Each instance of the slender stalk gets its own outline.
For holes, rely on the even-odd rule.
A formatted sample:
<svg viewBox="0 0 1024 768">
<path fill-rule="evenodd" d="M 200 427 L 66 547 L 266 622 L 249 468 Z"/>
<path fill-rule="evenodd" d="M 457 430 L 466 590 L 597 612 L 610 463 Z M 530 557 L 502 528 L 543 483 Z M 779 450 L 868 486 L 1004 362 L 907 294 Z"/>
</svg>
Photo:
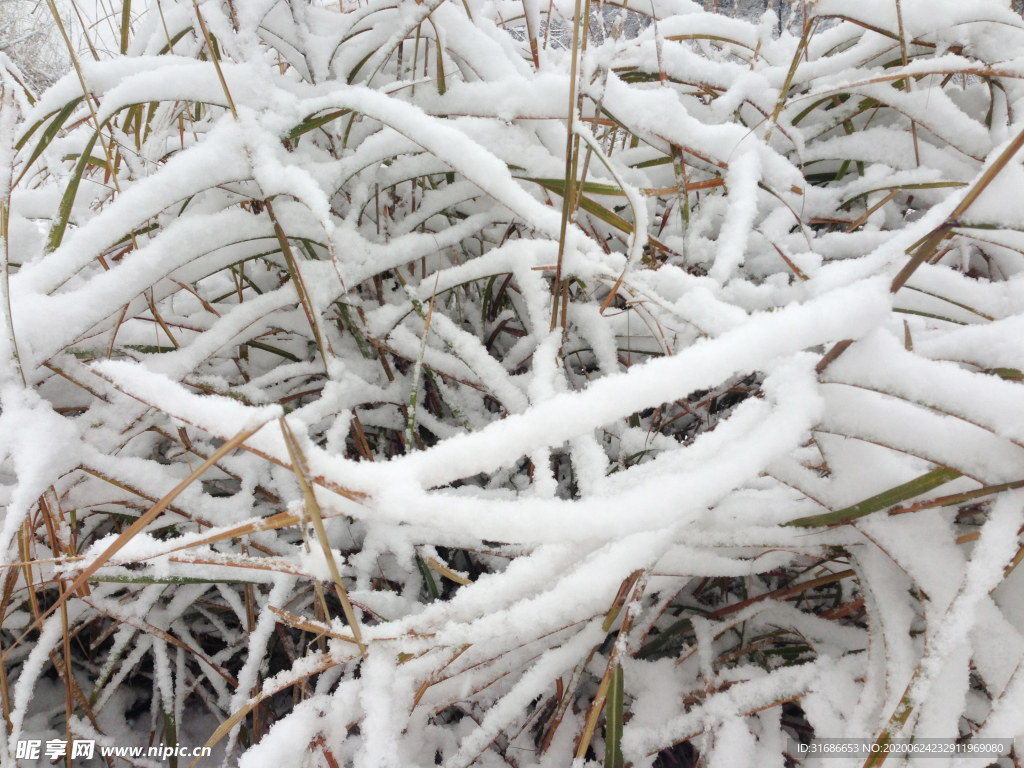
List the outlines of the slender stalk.
<svg viewBox="0 0 1024 768">
<path fill-rule="evenodd" d="M 933 230 L 919 246 L 912 257 L 895 278 L 890 289 L 892 293 L 897 292 L 909 279 L 920 265 L 935 253 L 940 243 L 946 238 L 962 216 L 1024 145 L 1024 130 L 1022 130 L 1010 143 L 999 156 L 985 171 L 942 225 Z"/>
<path fill-rule="evenodd" d="M 303 495 L 307 511 L 312 520 L 345 615 L 362 656 L 365 658 L 367 654 L 362 638 L 359 623 L 343 583 L 330 547 L 319 505 L 316 499 L 305 458 L 286 420 L 282 418 L 280 424 L 293 465 L 293 469 Z"/>
<path fill-rule="evenodd" d="M 88 107 L 103 150 L 112 181 L 116 190 L 120 194 L 121 190 L 117 175 L 117 171 L 111 151 L 102 133 L 102 127 L 99 122 L 96 110 L 98 104 L 88 87 L 74 48 L 60 15 L 53 0 L 47 0 L 51 13 L 66 45 L 74 68 L 76 72 L 82 88 L 85 101 Z M 135 245 L 135 236 L 133 231 L 131 238 Z"/>
<path fill-rule="evenodd" d="M 420 382 L 422 378 L 423 364 L 436 296 L 436 282 L 427 314 L 419 352 L 414 367 L 406 423 L 406 440 L 407 450 L 412 451 L 417 444 L 416 415 Z"/>
<path fill-rule="evenodd" d="M 121 26 L 120 29 L 120 52 L 122 56 L 127 54 L 131 30 L 131 0 L 122 0 Z"/>
<path fill-rule="evenodd" d="M 67 607 L 66 601 L 61 607 L 64 676 L 65 690 L 65 735 L 68 746 L 72 743 L 71 720 L 74 713 L 74 703 L 72 689 L 72 672 L 69 629 Z M 70 750 L 66 750 L 65 763 L 67 768 L 71 768 L 71 761 Z M 63 580 L 60 580 L 62 592 L 65 588 Z"/>
<path fill-rule="evenodd" d="M 0 253 L 3 262 L 0 266 L 0 290 L 2 290 L 2 303 L 13 360 L 23 386 L 27 387 L 27 382 L 21 362 L 15 333 L 10 296 L 10 245 L 9 241 L 10 201 L 13 179 L 13 166 L 5 163 L 2 171 L 4 175 L 2 191 L 0 195 L 0 239 L 2 246 Z M 15 123 L 16 104 L 6 84 L 0 90 L 0 126 L 4 131 L 4 136 L 10 136 Z"/>
<path fill-rule="evenodd" d="M 677 204 L 680 221 L 683 255 L 684 264 L 688 261 L 688 246 L 690 219 L 690 209 L 687 185 L 687 172 L 682 150 L 674 144 L 671 147 L 673 167 L 677 183 Z"/>
<path fill-rule="evenodd" d="M 219 58 L 216 54 L 208 29 L 199 7 L 198 0 L 193 0 L 194 7 L 209 53 L 228 103 L 229 108 L 234 119 L 238 119 L 237 111 L 232 97 L 221 68 Z M 48 2 L 53 2 L 53 0 L 48 0 Z"/>
<path fill-rule="evenodd" d="M 904 29 L 900 0 L 894 0 L 897 15 L 899 39 L 902 59 L 902 65 L 905 69 L 908 64 L 908 59 L 906 39 Z M 915 120 L 911 119 L 911 128 L 916 164 L 920 168 L 920 157 L 918 143 L 917 129 Z M 906 75 L 904 79 L 904 86 L 907 93 L 911 93 L 911 88 L 912 76 Z"/>
<path fill-rule="evenodd" d="M 579 58 L 580 21 L 582 0 L 575 0 L 573 31 L 566 129 L 567 133 L 565 155 L 565 180 L 557 260 L 553 290 L 552 315 L 550 329 L 554 331 L 558 322 L 559 296 L 561 292 L 562 272 L 568 222 L 575 195 L 575 165 L 577 158 L 573 148 L 579 145 L 574 142 L 575 133 L 574 126 L 575 116 Z"/>
<path fill-rule="evenodd" d="M 32 631 L 41 629 L 43 621 L 63 604 L 71 594 L 75 593 L 88 582 L 89 578 L 115 555 L 158 516 L 171 505 L 174 499 L 203 475 L 216 462 L 239 446 L 261 428 L 262 425 L 240 432 L 222 445 L 201 465 L 168 494 L 142 515 L 111 544 L 73 581 L 71 585 L 54 604 L 31 625 L 6 652 L 4 659 Z"/>
<path fill-rule="evenodd" d="M 783 85 L 765 135 L 765 142 L 768 143 L 787 99 L 790 88 L 801 59 L 818 22 L 818 16 L 813 22 L 807 25 L 799 42 Z"/>
<path fill-rule="evenodd" d="M 317 319 L 316 309 L 307 291 L 304 280 L 296 262 L 295 258 L 287 237 L 277 218 L 274 213 L 272 205 L 269 199 L 264 201 L 265 205 L 287 265 L 288 270 L 305 313 L 323 362 L 328 379 L 330 375 L 328 349 L 325 345 Z"/>
<path fill-rule="evenodd" d="M 72 7 L 75 12 L 80 24 L 84 38 L 95 61 L 99 61 L 100 58 L 94 46 L 88 33 L 88 28 L 77 5 L 77 0 L 71 0 Z"/>
<path fill-rule="evenodd" d="M 619 631 L 617 639 L 611 650 L 605 670 L 596 695 L 588 709 L 583 732 L 578 743 L 575 756 L 577 760 L 583 760 L 597 726 L 598 720 L 607 701 L 610 687 L 619 665 L 619 659 L 626 651 L 626 641 L 635 616 L 634 605 L 641 599 L 646 588 L 649 571 L 645 570 L 635 572 L 628 577 L 629 587 L 624 593 L 620 589 L 620 598 L 616 600 L 604 623 L 605 632 L 609 630 L 625 602 L 624 597 L 632 592 L 626 614 Z"/>
</svg>

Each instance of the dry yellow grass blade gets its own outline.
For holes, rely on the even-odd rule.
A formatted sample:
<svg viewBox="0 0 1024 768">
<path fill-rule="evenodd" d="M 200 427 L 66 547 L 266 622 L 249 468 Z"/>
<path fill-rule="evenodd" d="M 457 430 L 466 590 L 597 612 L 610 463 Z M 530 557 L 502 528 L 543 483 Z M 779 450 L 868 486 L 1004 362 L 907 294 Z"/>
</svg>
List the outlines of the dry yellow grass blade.
<svg viewBox="0 0 1024 768">
<path fill-rule="evenodd" d="M 353 501 L 360 502 L 367 498 L 367 494 L 349 489 L 322 476 L 310 476 L 309 481 L 343 497 Z M 125 390 L 111 379 L 97 372 L 93 371 L 95 375 L 123 394 L 156 410 L 163 410 L 158 404 L 154 403 L 134 392 Z M 291 463 L 273 454 L 241 443 L 242 449 L 291 471 L 292 467 Z M 202 430 L 220 438 L 216 430 L 198 420 L 190 419 L 186 414 L 180 413 L 171 414 L 181 422 Z M 62 371 L 58 371 L 62 375 L 66 374 Z"/>
<path fill-rule="evenodd" d="M 287 236 L 275 215 L 271 203 L 268 198 L 264 203 L 269 217 L 273 225 L 275 234 L 280 246 L 289 272 L 313 335 L 314 341 L 321 356 L 328 378 L 330 378 L 328 366 L 328 348 L 325 344 L 317 318 L 316 309 L 311 300 L 303 278 L 288 240 Z"/>
<path fill-rule="evenodd" d="M 613 646 L 609 655 L 609 659 L 597 693 L 588 710 L 585 726 L 577 747 L 576 759 L 584 759 L 596 728 L 598 720 L 607 700 L 608 691 L 619 664 L 618 659 L 621 644 L 618 640 Z M 634 601 L 640 598 L 646 586 L 646 572 L 638 570 L 628 576 L 623 582 L 606 616 L 602 629 L 608 632 L 629 598 Z M 619 637 L 624 638 L 632 627 L 633 614 L 627 611 L 619 632 Z"/>
<path fill-rule="evenodd" d="M 344 765 L 352 752 L 436 755 L 428 727 L 448 730 L 439 761 L 516 761 L 516 753 L 559 764 L 603 752 L 606 768 L 641 762 L 705 729 L 703 720 L 666 731 L 648 704 L 666 679 L 638 686 L 637 665 L 662 664 L 692 692 L 680 704 L 690 714 L 736 684 L 750 659 L 786 662 L 769 675 L 782 680 L 819 651 L 795 633 L 776 631 L 793 611 L 841 623 L 844 685 L 861 686 L 874 615 L 850 587 L 867 548 L 759 537 L 742 513 L 695 523 L 746 535 L 743 551 L 686 530 L 657 541 L 724 554 L 696 578 L 666 554 L 647 595 L 648 554 L 624 539 L 651 529 L 643 515 L 619 515 L 610 535 L 599 485 L 613 471 L 647 501 L 662 493 L 643 463 L 682 450 L 702 467 L 710 455 L 689 447 L 713 429 L 723 458 L 746 438 L 732 409 L 767 409 L 780 423 L 803 411 L 806 398 L 774 383 L 786 362 L 821 346 L 820 372 L 855 340 L 900 330 L 892 371 L 950 332 L 948 392 L 939 412 L 984 429 L 1016 406 L 1016 382 L 1024 365 L 992 354 L 998 332 L 978 323 L 971 342 L 929 310 L 937 300 L 992 323 L 1024 316 L 1003 294 L 1024 260 L 992 177 L 1018 160 L 1011 107 L 1022 74 L 1005 65 L 1024 44 L 1021 16 L 961 13 L 978 46 L 928 42 L 948 26 L 937 12 L 903 30 L 900 7 L 926 0 L 885 0 L 888 16 L 847 8 L 876 26 L 820 13 L 813 3 L 772 4 L 778 35 L 716 0 L 689 9 L 628 7 L 610 32 L 590 0 L 569 2 L 554 50 L 545 50 L 558 10 L 550 0 L 523 0 L 522 13 L 479 25 L 469 11 L 431 15 L 435 0 L 395 27 L 393 8 L 353 3 L 335 25 L 319 0 L 285 0 L 275 11 L 297 34 L 251 36 L 230 1 L 219 9 L 195 0 L 132 28 L 131 0 L 103 17 L 115 42 L 60 82 L 82 95 L 70 103 L 53 89 L 29 111 L 15 88 L 5 89 L 0 146 L 16 149 L 0 169 L 0 251 L 25 362 L 26 394 L 44 401 L 23 413 L 83 444 L 82 458 L 26 475 L 12 451 L 0 472 L 46 490 L 0 563 L 5 652 L 46 626 L 50 669 L 26 663 L 24 647 L 0 665 L 0 699 L 9 731 L 20 715 L 12 682 L 44 674 L 66 680 L 63 715 L 86 717 L 104 691 L 105 718 L 120 714 L 119 687 L 148 688 L 167 744 L 203 704 L 223 703 L 232 658 L 259 624 L 277 636 L 253 678 L 242 683 L 213 738 L 230 762 L 259 761 L 271 721 L 285 721 L 298 759 Z M 372 693 L 373 676 L 361 660 L 374 643 L 376 661 L 411 677 L 395 689 L 387 744 L 360 712 L 319 732 L 303 700 L 338 689 Z M 769 437 L 786 460 L 849 487 L 870 486 L 875 464 L 914 476 L 923 435 L 913 428 L 893 456 L 829 464 L 828 445 Z M 947 508 L 953 540 L 970 547 L 987 500 L 1024 484 L 1012 471 L 975 490 L 890 498 L 877 515 Z M 281 426 L 284 441 L 244 439 L 176 500 L 163 494 L 194 470 L 240 429 L 270 417 L 229 421 L 271 403 L 297 409 Z M 515 104 L 499 114 L 505 67 L 542 70 L 557 103 Z M 712 511 L 753 510 L 790 485 L 771 473 L 727 491 Z M 384 518 L 366 508 L 377 487 L 405 467 L 401 480 L 425 503 Z M 713 688 L 693 663 L 696 614 L 716 623 L 714 669 L 739 672 Z M 801 683 L 749 687 L 748 715 L 794 698 L 810 722 L 818 715 Z M 724 186 L 736 149 L 756 151 L 766 176 L 751 190 Z M 767 105 L 754 93 L 724 108 L 746 66 L 775 85 Z M 261 611 L 255 584 L 302 579 L 294 599 Z M 510 643 L 487 628 L 508 605 L 534 606 Z M 10 222 L 47 221 L 59 251 L 7 234 Z M 257 45 L 268 74 L 252 89 L 230 60 Z M 873 416 L 858 399 L 826 398 L 822 419 Z M 509 436 L 510 453 L 460 449 L 467 432 Z M 610 40 L 623 55 L 615 80 L 587 51 Z M 866 278 L 909 291 L 920 304 L 891 308 Z M 901 158 L 878 178 L 864 178 L 879 141 Z M 146 375 L 167 370 L 182 387 L 169 399 L 145 386 Z M 573 518 L 554 528 L 531 498 L 537 490 Z M 435 602 L 409 624 L 417 605 L 436 598 L 443 579 L 464 617 Z M 719 256 L 730 271 L 721 291 L 698 294 Z M 192 69 L 209 77 L 168 93 L 158 85 Z M 542 692 L 530 705 L 506 695 L 521 678 Z M 722 72 L 695 83 L 679 53 Z M 846 37 L 834 50 L 815 34 L 821 18 Z M 572 657 L 556 675 L 543 656 L 571 644 Z M 1003 538 L 1007 574 L 1024 559 L 1024 548 Z M 923 619 L 927 601 L 903 589 L 903 610 Z M 864 266 L 856 280 L 836 282 L 841 257 Z M 159 688 L 135 661 L 150 653 L 161 664 Z M 137 372 L 116 385 L 117 366 L 96 365 L 105 352 Z M 839 56 L 850 65 L 843 83 L 822 78 Z M 174 175 L 191 161 L 222 183 Z M 992 463 L 1022 441 L 991 437 Z M 875 248 L 910 238 L 887 260 L 864 258 Z M 750 733 L 771 736 L 779 721 L 749 719 Z M 521 414 L 500 399 L 514 386 L 526 395 Z M 471 700 L 479 734 L 453 715 Z M 551 382 L 560 398 L 547 414 L 538 393 Z M 961 443 L 949 443 L 935 466 L 954 466 Z M 167 604 L 184 607 L 170 632 L 160 616 Z M 550 579 L 552 547 L 561 547 L 557 571 L 584 579 Z M 418 85 L 430 104 L 390 96 Z M 330 52 L 318 43 L 324 23 L 337 28 Z M 35 219 L 40 194 L 63 204 Z M 859 230 L 885 212 L 889 225 L 876 233 Z M 345 403 L 329 379 L 345 367 Z M 698 344 L 696 367 L 673 362 Z M 295 103 L 286 122 L 267 103 Z M 434 277 L 430 310 L 417 301 Z M 406 280 L 420 318 L 407 312 Z M 6 426 L 20 405 L 4 400 Z M 444 321 L 458 336 L 429 333 Z M 128 81 L 137 103 L 120 105 Z M 94 681 L 91 703 L 76 685 Z M 341 606 L 325 601 L 330 579 Z M 36 0 L 0 0 L 4 9 Z"/>
<path fill-rule="evenodd" d="M 293 470 L 303 495 L 305 504 L 316 531 L 340 601 L 347 620 L 362 654 L 365 659 L 366 650 L 362 640 L 359 624 L 338 570 L 327 536 L 320 509 L 310 482 L 308 468 L 303 454 L 286 420 L 282 417 L 280 424 L 293 464 Z"/>
<path fill-rule="evenodd" d="M 170 633 L 148 622 L 138 618 L 112 614 L 88 598 L 83 598 L 84 602 L 98 612 L 108 616 L 117 622 L 127 624 L 143 632 L 159 638 L 165 642 L 192 654 L 216 671 L 221 677 L 233 687 L 237 687 L 238 683 L 236 679 L 203 653 L 191 647 Z"/>
<path fill-rule="evenodd" d="M 575 195 L 575 185 L 576 153 L 574 149 L 575 133 L 573 127 L 577 107 L 578 65 L 579 59 L 581 12 L 582 0 L 576 0 L 573 18 L 573 32 L 571 49 L 571 59 L 566 130 L 567 136 L 565 155 L 565 178 L 563 187 L 566 191 L 563 200 L 555 280 L 553 284 L 553 304 L 550 330 L 554 331 L 557 325 L 559 304 L 558 298 L 561 292 L 562 270 L 568 224 Z"/>
<path fill-rule="evenodd" d="M 461 576 L 431 556 L 427 561 L 427 564 L 438 573 L 454 582 L 464 586 L 471 585 L 473 582 Z"/>
<path fill-rule="evenodd" d="M 191 564 L 268 571 L 279 573 L 285 573 L 302 578 L 312 579 L 312 575 L 292 562 L 278 557 L 255 558 L 242 555 L 215 554 L 206 556 L 202 555 L 184 555 L 172 556 L 167 559 L 171 562 L 182 564 Z"/>
<path fill-rule="evenodd" d="M 919 246 L 912 257 L 895 278 L 891 287 L 891 292 L 895 293 L 906 283 L 920 265 L 934 254 L 939 245 L 964 214 L 998 175 L 1011 161 L 1016 154 L 1024 145 L 1024 130 L 1021 130 L 999 156 L 982 174 L 979 179 L 941 225 L 933 230 Z"/>
<path fill-rule="evenodd" d="M 847 227 L 846 232 L 853 232 L 867 221 L 870 216 L 898 195 L 900 191 L 899 189 L 894 189 L 881 200 L 870 207 L 863 215 L 853 222 Z"/>
<path fill-rule="evenodd" d="M 276 530 L 297 525 L 300 521 L 300 517 L 291 513 L 284 512 L 218 532 L 162 552 L 160 556 L 174 552 L 206 545 L 263 531 Z"/>
<path fill-rule="evenodd" d="M 204 19 L 200 10 L 197 0 L 193 0 L 194 9 L 204 37 L 210 57 L 214 65 L 228 103 L 232 115 L 237 121 L 237 111 L 222 71 L 218 57 Z"/>
<path fill-rule="evenodd" d="M 94 573 L 107 562 L 168 507 L 174 499 L 199 478 L 221 458 L 231 452 L 259 430 L 263 425 L 248 430 L 244 430 L 225 443 L 201 465 L 147 512 L 142 515 L 127 529 L 93 562 L 76 578 L 58 600 L 29 627 L 8 650 L 6 656 L 33 630 L 41 629 L 43 621 L 83 586 Z"/>
<path fill-rule="evenodd" d="M 269 606 L 271 611 L 281 622 L 290 626 L 318 636 L 325 636 L 358 645 L 355 639 L 335 632 L 330 626 L 305 618 L 273 606 Z"/>
<path fill-rule="evenodd" d="M 270 690 L 263 690 L 258 695 L 253 697 L 241 708 L 224 721 L 220 725 L 210 737 L 204 746 L 211 748 L 215 745 L 246 717 L 248 713 L 262 702 L 277 693 L 301 681 L 323 672 L 339 663 L 339 662 L 328 656 L 313 668 L 296 677 L 291 678 Z M 202 758 L 198 757 L 190 764 L 189 768 L 193 768 Z"/>
</svg>

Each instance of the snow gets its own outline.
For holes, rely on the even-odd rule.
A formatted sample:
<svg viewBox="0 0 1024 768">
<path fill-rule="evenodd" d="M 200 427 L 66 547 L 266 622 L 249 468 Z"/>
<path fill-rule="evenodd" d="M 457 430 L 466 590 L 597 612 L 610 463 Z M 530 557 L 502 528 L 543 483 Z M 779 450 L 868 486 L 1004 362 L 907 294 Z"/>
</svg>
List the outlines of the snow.
<svg viewBox="0 0 1024 768">
<path fill-rule="evenodd" d="M 718 240 L 715 260 L 709 273 L 711 277 L 721 283 L 726 283 L 743 260 L 750 228 L 757 214 L 757 184 L 759 180 L 760 172 L 757 154 L 747 152 L 732 162 L 728 172 L 726 181 L 730 191 L 727 219 Z"/>
<path fill-rule="evenodd" d="M 72 176 L 97 129 L 74 70 L 29 99 L 10 60 L 0 53 L 0 563 L 11 576 L 1 615 L 11 728 L 0 764 L 11 764 L 17 738 L 63 738 L 65 695 L 50 666 L 63 653 L 61 613 L 33 623 L 136 519 L 173 491 L 174 501 L 67 598 L 72 668 L 90 710 L 77 703 L 71 728 L 107 744 L 160 744 L 167 712 L 182 743 L 197 747 L 238 711 L 205 765 L 561 767 L 571 764 L 613 647 L 624 676 L 623 761 L 642 767 L 683 739 L 712 767 L 780 766 L 797 722 L 820 737 L 879 738 L 900 705 L 912 707 L 900 736 L 1024 738 L 1022 534 L 1024 466 L 1024 222 L 1019 155 L 987 175 L 1024 127 L 1024 22 L 1009 0 L 899 0 L 804 3 L 654 1 L 648 7 L 594 6 L 573 109 L 567 114 L 573 5 L 563 0 L 265 0 L 197 5 L 216 44 L 222 81 L 190 0 L 132 5 L 127 54 L 120 54 L 119 5 L 105 11 L 78 59 L 103 132 L 77 183 Z M 367 647 L 355 646 L 313 528 L 308 482 Z M 787 524 L 871 501 L 874 511 L 831 528 Z M 562 232 L 567 137 L 581 197 Z M 248 437 L 178 494 L 175 489 L 228 440 Z M 892 282 L 930 235 L 934 249 L 894 294 Z M 943 485 L 873 500 L 947 469 Z M 611 747 L 601 719 L 589 742 L 599 762 Z M 53 225 L 66 226 L 58 248 L 46 246 Z M 301 456 L 272 422 L 285 419 Z"/>
</svg>

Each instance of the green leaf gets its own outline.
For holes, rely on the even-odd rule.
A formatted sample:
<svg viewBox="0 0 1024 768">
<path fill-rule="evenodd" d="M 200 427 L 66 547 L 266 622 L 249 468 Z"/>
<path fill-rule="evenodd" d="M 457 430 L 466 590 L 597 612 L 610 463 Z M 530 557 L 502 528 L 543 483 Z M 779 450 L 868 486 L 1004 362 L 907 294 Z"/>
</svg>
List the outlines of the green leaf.
<svg viewBox="0 0 1024 768">
<path fill-rule="evenodd" d="M 36 105 L 37 100 L 33 95 L 31 90 L 16 72 L 8 68 L 7 73 L 21 88 L 28 102 L 32 106 Z"/>
<path fill-rule="evenodd" d="M 161 354 L 175 351 L 174 350 L 174 346 L 143 345 L 129 344 L 125 344 L 121 346 L 125 349 L 131 349 L 138 352 L 146 354 Z"/>
<path fill-rule="evenodd" d="M 374 359 L 376 356 L 370 347 L 360 329 L 353 319 L 348 305 L 339 300 L 335 302 L 345 327 L 347 328 L 354 338 L 362 356 L 367 359 Z"/>
<path fill-rule="evenodd" d="M 913 183 L 900 185 L 893 185 L 869 190 L 856 195 L 845 201 L 838 206 L 839 209 L 846 209 L 854 202 L 876 192 L 899 190 L 923 189 L 953 188 L 966 186 L 966 182 L 950 181 L 944 181 L 940 182 Z"/>
<path fill-rule="evenodd" d="M 342 109 L 317 117 L 309 117 L 292 129 L 286 137 L 289 140 L 293 140 L 306 133 L 316 129 L 340 117 L 350 114 L 352 110 L 348 109 Z"/>
<path fill-rule="evenodd" d="M 580 197 L 580 208 L 595 216 L 606 223 L 628 234 L 633 233 L 633 225 L 621 217 L 585 196 Z M 539 184 L 560 196 L 564 197 L 564 181 L 545 179 L 530 179 L 525 179 Z M 623 192 L 617 187 L 612 187 L 605 185 L 595 185 L 588 183 L 584 185 L 584 192 L 590 191 L 597 194 L 617 194 L 624 197 Z M 615 189 L 615 193 L 602 191 L 594 192 L 593 187 L 603 189 Z"/>
<path fill-rule="evenodd" d="M 847 523 L 853 520 L 892 506 L 911 498 L 924 494 L 961 476 L 959 471 L 944 467 L 939 467 L 915 479 L 841 510 L 792 520 L 786 525 L 804 527 L 820 527 Z"/>
<path fill-rule="evenodd" d="M 752 50 L 748 45 L 731 38 L 727 38 L 720 35 L 702 34 L 683 34 L 670 36 L 664 39 L 675 41 L 698 40 L 708 40 L 720 43 L 724 45 L 734 45 L 748 50 Z"/>
<path fill-rule="evenodd" d="M 670 641 L 678 635 L 683 635 L 692 631 L 692 621 L 688 618 L 683 618 L 676 621 L 655 636 L 652 640 L 642 647 L 636 655 L 637 659 L 644 659 L 649 657 L 662 651 L 669 645 Z"/>
<path fill-rule="evenodd" d="M 426 584 L 431 600 L 436 600 L 440 598 L 440 592 L 430 572 L 430 570 L 418 553 L 415 557 L 417 566 Z"/>
<path fill-rule="evenodd" d="M 621 747 L 621 743 L 623 728 L 623 669 L 617 663 L 610 680 L 607 694 L 606 713 L 605 764 L 605 768 L 623 768 L 624 762 Z"/>
<path fill-rule="evenodd" d="M 18 183 L 30 169 L 32 165 L 56 136 L 74 110 L 81 102 L 83 97 L 78 97 L 67 104 L 59 111 L 47 127 L 14 184 Z M 20 150 L 42 122 L 41 120 L 18 142 L 15 149 Z"/>
<path fill-rule="evenodd" d="M 607 185 L 587 182 L 583 185 L 585 193 L 623 197 L 626 195 L 619 187 L 612 185 Z M 562 195 L 564 187 L 564 179 L 522 177 L 526 180 L 531 181 Z"/>
<path fill-rule="evenodd" d="M 46 248 L 47 252 L 52 252 L 61 244 L 71 213 L 73 205 L 82 176 L 89 163 L 91 152 L 99 135 L 97 131 L 92 136 L 80 156 L 58 208 L 57 216 L 50 230 Z"/>
<path fill-rule="evenodd" d="M 893 311 L 897 313 L 915 315 L 943 321 L 962 326 L 967 324 L 967 323 L 947 317 L 931 313 L 915 310 L 894 307 Z"/>
<path fill-rule="evenodd" d="M 359 61 L 350 73 L 347 79 L 347 83 L 351 84 L 364 64 L 376 53 L 376 49 L 372 50 L 364 57 Z"/>
<path fill-rule="evenodd" d="M 663 157 L 641 162 L 634 165 L 631 167 L 640 168 L 654 167 L 656 166 L 670 164 L 673 159 L 669 156 Z"/>
<path fill-rule="evenodd" d="M 181 40 L 185 35 L 193 31 L 193 27 L 190 26 L 182 30 L 172 37 L 168 44 L 160 50 L 160 55 L 164 55 L 171 52 L 174 44 Z"/>
<path fill-rule="evenodd" d="M 287 351 L 271 345 L 256 341 L 252 340 L 245 342 L 248 346 L 265 351 L 295 362 L 302 362 L 300 358 L 293 354 Z"/>
<path fill-rule="evenodd" d="M 631 72 L 625 72 L 620 75 L 620 79 L 624 82 L 632 84 L 633 83 L 656 82 L 660 81 L 660 75 L 657 73 L 653 73 L 635 71 Z"/>
<path fill-rule="evenodd" d="M 126 56 L 129 43 L 131 28 L 131 0 L 122 0 L 122 10 L 120 36 L 120 53 Z"/>
<path fill-rule="evenodd" d="M 815 101 L 792 119 L 792 125 L 796 126 L 808 115 L 818 107 L 823 104 L 827 103 L 831 103 L 835 95 L 829 95 Z"/>
<path fill-rule="evenodd" d="M 1024 372 L 1016 369 L 1008 368 L 994 368 L 984 371 L 986 373 L 998 376 L 1004 379 L 1020 381 L 1024 379 Z"/>
<path fill-rule="evenodd" d="M 102 169 L 106 170 L 109 169 L 105 160 L 94 156 L 88 156 L 87 160 L 89 164 Z M 81 156 L 79 153 L 72 153 L 65 156 L 61 159 L 67 161 L 78 160 Z M 126 239 L 130 239 L 129 235 Z"/>
<path fill-rule="evenodd" d="M 440 37 L 437 32 L 435 25 L 435 37 L 437 38 L 435 47 L 436 51 L 437 87 L 439 95 L 444 95 L 446 91 L 446 84 L 443 57 L 443 52 L 444 48 L 440 43 Z M 430 23 L 433 25 L 433 18 Z"/>
</svg>

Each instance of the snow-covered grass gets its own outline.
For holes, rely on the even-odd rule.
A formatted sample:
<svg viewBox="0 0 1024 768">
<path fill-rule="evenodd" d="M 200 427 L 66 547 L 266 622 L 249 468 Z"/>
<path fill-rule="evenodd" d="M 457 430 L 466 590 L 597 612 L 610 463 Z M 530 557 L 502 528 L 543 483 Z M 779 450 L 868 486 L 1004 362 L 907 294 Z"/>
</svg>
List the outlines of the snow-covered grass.
<svg viewBox="0 0 1024 768">
<path fill-rule="evenodd" d="M 76 46 L 72 71 L 41 93 L 0 53 L 0 277 L 0 524 L 3 765 L 19 739 L 99 737 L 104 744 L 215 744 L 214 765 L 275 766 L 686 766 L 791 766 L 786 737 L 1013 737 L 1024 752 L 1024 573 L 1020 535 L 1024 519 L 1024 23 L 1008 0 L 823 0 L 787 3 L 599 2 L 595 0 L 156 0 L 100 10 L 102 44 Z M 82 32 L 71 11 L 60 18 L 71 41 Z"/>
</svg>

